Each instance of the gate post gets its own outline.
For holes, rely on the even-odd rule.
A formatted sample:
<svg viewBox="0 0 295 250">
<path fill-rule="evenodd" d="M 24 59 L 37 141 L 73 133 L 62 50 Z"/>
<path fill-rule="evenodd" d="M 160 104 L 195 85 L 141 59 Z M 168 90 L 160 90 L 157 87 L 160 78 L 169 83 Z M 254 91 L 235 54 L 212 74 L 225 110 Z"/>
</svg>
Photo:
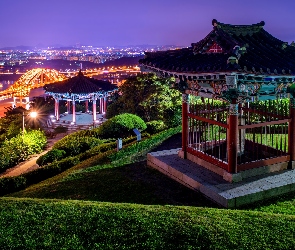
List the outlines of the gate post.
<svg viewBox="0 0 295 250">
<path fill-rule="evenodd" d="M 189 99 L 189 95 L 187 94 L 182 94 L 182 150 L 184 155 L 184 159 L 188 158 L 187 157 L 188 136 L 188 117 Z"/>
<path fill-rule="evenodd" d="M 228 155 L 228 172 L 231 173 L 237 173 L 237 162 L 238 142 L 238 104 L 230 104 L 229 110 L 228 125 L 227 145 Z"/>
<path fill-rule="evenodd" d="M 288 131 L 288 151 L 290 155 L 290 161 L 292 165 L 292 161 L 295 161 L 295 98 L 290 98 L 290 117 L 291 121 L 289 122 Z"/>
</svg>

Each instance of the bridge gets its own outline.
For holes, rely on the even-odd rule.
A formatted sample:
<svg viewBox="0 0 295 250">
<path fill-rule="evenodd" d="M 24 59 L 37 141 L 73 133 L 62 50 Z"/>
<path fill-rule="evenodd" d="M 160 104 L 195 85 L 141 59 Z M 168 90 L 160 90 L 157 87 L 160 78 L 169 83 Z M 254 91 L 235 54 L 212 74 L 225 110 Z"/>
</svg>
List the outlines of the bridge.
<svg viewBox="0 0 295 250">
<path fill-rule="evenodd" d="M 24 98 L 26 103 L 30 102 L 29 101 L 28 97 L 31 90 L 42 87 L 45 85 L 64 80 L 70 77 L 77 75 L 78 71 L 68 72 L 60 72 L 56 70 L 52 69 L 37 68 L 29 71 L 22 75 L 13 85 L 6 89 L 0 92 L 0 100 L 4 100 L 10 98 L 14 98 L 14 103 L 18 101 L 22 104 Z M 140 68 L 137 66 L 129 66 L 117 67 L 111 66 L 109 67 L 100 68 L 92 69 L 87 69 L 82 71 L 84 75 L 90 77 L 94 77 L 101 80 L 107 80 L 114 84 L 119 85 L 129 76 L 135 75 L 140 72 Z"/>
<path fill-rule="evenodd" d="M 30 90 L 37 88 L 43 87 L 44 85 L 49 84 L 67 79 L 67 77 L 59 72 L 59 71 L 51 69 L 47 69 L 37 68 L 29 71 L 22 75 L 13 85 L 6 89 L 2 91 L 0 91 L 0 100 L 4 100 L 13 97 L 17 97 L 21 99 L 25 97 L 29 96 Z"/>
</svg>

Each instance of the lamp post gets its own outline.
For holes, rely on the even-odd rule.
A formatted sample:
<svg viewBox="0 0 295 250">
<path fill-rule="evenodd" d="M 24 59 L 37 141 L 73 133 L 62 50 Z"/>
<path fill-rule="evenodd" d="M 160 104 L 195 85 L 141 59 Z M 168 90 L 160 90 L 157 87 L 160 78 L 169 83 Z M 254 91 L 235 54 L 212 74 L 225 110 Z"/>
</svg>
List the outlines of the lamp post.
<svg viewBox="0 0 295 250">
<path fill-rule="evenodd" d="M 25 126 L 25 112 L 23 112 L 22 115 L 22 132 L 24 136 Z M 37 112 L 33 111 L 34 112 L 30 112 L 29 115 L 31 118 L 36 118 L 38 114 Z"/>
</svg>

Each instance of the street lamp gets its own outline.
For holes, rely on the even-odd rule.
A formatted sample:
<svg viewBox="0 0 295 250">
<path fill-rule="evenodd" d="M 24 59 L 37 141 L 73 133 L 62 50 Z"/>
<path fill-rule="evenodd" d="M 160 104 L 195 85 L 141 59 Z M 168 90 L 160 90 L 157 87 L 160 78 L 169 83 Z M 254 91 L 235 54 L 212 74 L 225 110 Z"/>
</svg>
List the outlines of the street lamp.
<svg viewBox="0 0 295 250">
<path fill-rule="evenodd" d="M 25 127 L 25 112 L 22 113 L 22 119 L 23 117 L 22 122 L 22 132 L 24 135 Z M 32 118 L 36 118 L 38 115 L 38 113 L 34 111 L 32 112 L 30 112 L 28 116 L 30 116 Z"/>
</svg>

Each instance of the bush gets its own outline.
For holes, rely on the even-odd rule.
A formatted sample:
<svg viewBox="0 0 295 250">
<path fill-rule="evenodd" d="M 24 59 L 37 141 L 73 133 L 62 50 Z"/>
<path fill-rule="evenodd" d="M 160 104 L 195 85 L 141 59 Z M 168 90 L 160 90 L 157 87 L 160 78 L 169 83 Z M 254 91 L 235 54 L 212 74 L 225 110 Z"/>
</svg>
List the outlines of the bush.
<svg viewBox="0 0 295 250">
<path fill-rule="evenodd" d="M 18 176 L 14 177 L 6 177 L 0 178 L 0 195 L 4 195 L 8 193 L 15 192 L 24 189 L 26 186 L 26 178 L 25 178 L 22 176 Z"/>
<path fill-rule="evenodd" d="M 72 157 L 68 157 L 64 159 L 53 162 L 43 167 L 16 177 L 0 178 L 0 195 L 3 195 L 24 189 L 28 186 L 52 177 L 66 170 L 75 166 L 76 169 L 88 168 L 99 164 L 103 164 L 122 159 L 127 156 L 133 155 L 137 156 L 139 154 L 145 153 L 160 142 L 181 131 L 181 127 L 176 127 L 157 134 L 151 137 L 136 143 L 135 136 L 123 139 L 123 149 L 118 152 L 116 150 L 116 142 L 108 142 L 95 147 L 82 154 Z M 143 132 L 142 137 L 143 138 L 150 136 Z M 142 149 L 142 153 L 138 151 Z"/>
<path fill-rule="evenodd" d="M 32 130 L 32 131 L 21 134 L 9 140 L 5 140 L 2 145 L 0 149 L 0 169 L 4 170 L 14 166 L 20 162 L 26 160 L 30 155 L 41 152 L 47 142 L 46 137 L 42 131 L 38 130 Z"/>
<path fill-rule="evenodd" d="M 74 166 L 80 162 L 78 157 L 68 157 L 59 161 L 56 161 L 41 168 L 39 168 L 33 171 L 26 173 L 22 175 L 27 181 L 26 185 L 31 185 L 52 177 Z"/>
<path fill-rule="evenodd" d="M 57 149 L 66 151 L 66 156 L 72 156 L 77 155 L 90 149 L 91 148 L 101 144 L 103 141 L 97 138 L 93 137 L 83 137 L 78 134 L 74 133 L 76 134 L 69 135 L 63 138 L 55 144 L 54 143 L 53 149 Z"/>
<path fill-rule="evenodd" d="M 138 153 L 142 155 L 143 153 L 147 153 L 147 151 L 156 146 L 161 142 L 164 140 L 181 131 L 181 127 L 179 126 L 180 127 L 171 128 L 161 133 L 156 134 L 145 140 L 143 140 L 137 143 L 133 143 L 133 144 L 129 146 L 124 148 L 118 152 L 110 156 L 110 161 L 116 161 L 124 158 L 130 155 L 134 155 L 136 157 Z"/>
<path fill-rule="evenodd" d="M 172 127 L 176 127 L 180 125 L 181 125 L 182 121 L 182 111 L 181 106 L 174 106 L 164 111 L 163 118 L 163 120 L 166 126 L 171 128 Z"/>
<path fill-rule="evenodd" d="M 98 133 L 101 138 L 124 138 L 129 136 L 134 135 L 133 129 L 135 128 L 141 131 L 145 130 L 147 126 L 146 125 L 144 121 L 139 117 L 139 116 L 131 114 L 126 113 L 119 115 L 113 117 L 102 124 L 98 129 Z"/>
<path fill-rule="evenodd" d="M 51 163 L 56 160 L 59 160 L 65 157 L 66 153 L 64 150 L 54 149 L 51 150 L 45 154 L 39 157 L 36 162 L 39 166 L 43 166 L 49 163 Z"/>
<path fill-rule="evenodd" d="M 166 127 L 163 121 L 159 120 L 153 120 L 155 121 L 151 121 L 146 123 L 147 127 L 146 132 L 151 133 L 149 134 L 153 134 L 163 131 Z"/>
</svg>

